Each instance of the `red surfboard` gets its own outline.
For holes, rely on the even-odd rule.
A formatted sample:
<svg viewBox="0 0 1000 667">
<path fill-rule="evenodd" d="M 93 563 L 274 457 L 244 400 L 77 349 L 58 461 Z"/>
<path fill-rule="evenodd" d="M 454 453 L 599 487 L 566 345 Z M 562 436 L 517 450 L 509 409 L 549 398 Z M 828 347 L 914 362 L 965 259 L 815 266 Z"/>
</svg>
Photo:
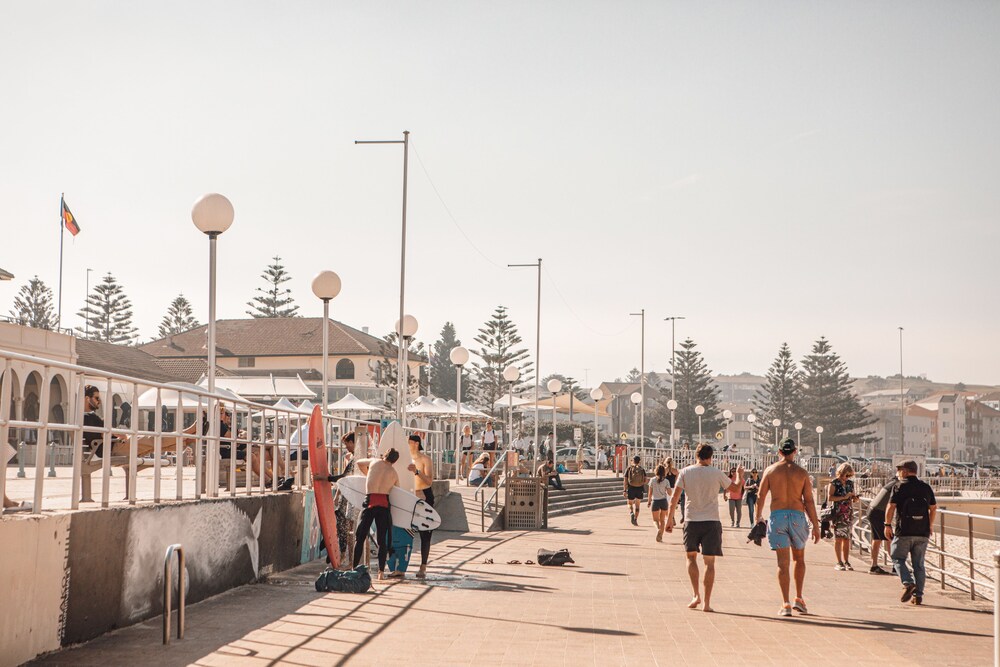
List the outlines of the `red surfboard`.
<svg viewBox="0 0 1000 667">
<path fill-rule="evenodd" d="M 340 565 L 340 554 L 334 503 L 331 483 L 328 481 L 329 473 L 323 421 L 320 406 L 316 405 L 313 410 L 309 424 L 309 463 L 313 478 L 313 488 L 316 507 L 325 545 L 333 568 L 338 569 Z"/>
</svg>

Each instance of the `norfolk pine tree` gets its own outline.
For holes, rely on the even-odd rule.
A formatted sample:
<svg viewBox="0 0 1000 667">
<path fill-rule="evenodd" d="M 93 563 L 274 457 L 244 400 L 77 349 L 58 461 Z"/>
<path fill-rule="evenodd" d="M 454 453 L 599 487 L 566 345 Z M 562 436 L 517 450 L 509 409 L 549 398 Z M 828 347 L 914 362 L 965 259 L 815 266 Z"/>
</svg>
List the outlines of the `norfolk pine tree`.
<svg viewBox="0 0 1000 667">
<path fill-rule="evenodd" d="M 164 338 L 170 335 L 181 333 L 196 327 L 201 326 L 193 314 L 190 302 L 181 294 L 172 301 L 165 316 L 159 326 L 158 332 L 160 337 Z"/>
<path fill-rule="evenodd" d="M 137 330 L 133 325 L 132 305 L 112 274 L 108 273 L 87 297 L 86 306 L 77 313 L 89 323 L 89 338 L 119 344 L 132 342 L 136 337 Z M 77 332 L 82 335 L 88 335 L 86 328 L 78 327 Z"/>
<path fill-rule="evenodd" d="M 696 443 L 698 432 L 698 417 L 695 411 L 696 406 L 701 405 L 706 409 L 702 419 L 702 432 L 704 442 L 714 441 L 714 433 L 725 426 L 718 408 L 720 392 L 700 352 L 696 350 L 696 343 L 689 338 L 680 344 L 680 349 L 676 354 L 676 369 L 671 370 L 676 382 L 676 398 L 678 406 L 675 412 L 675 427 L 680 432 L 682 440 L 686 435 L 692 443 Z M 654 430 L 669 432 L 670 414 L 667 403 L 670 398 L 670 392 L 664 392 L 653 411 L 651 423 Z"/>
<path fill-rule="evenodd" d="M 245 312 L 255 318 L 268 318 L 297 317 L 298 306 L 294 304 L 290 289 L 280 287 L 291 279 L 284 267 L 279 256 L 274 256 L 274 263 L 267 266 L 261 276 L 269 285 L 265 288 L 256 288 L 257 294 L 247 304 L 251 308 Z"/>
<path fill-rule="evenodd" d="M 473 363 L 473 375 L 476 386 L 476 396 L 483 408 L 487 409 L 492 417 L 495 413 L 494 403 L 508 391 L 508 384 L 501 374 L 507 366 L 513 364 L 521 370 L 520 383 L 533 381 L 533 365 L 528 359 L 529 355 L 527 349 L 518 347 L 522 342 L 516 327 L 509 318 L 506 307 L 498 306 L 489 321 L 485 323 L 474 340 L 482 346 L 472 352 L 482 359 L 482 363 Z M 519 388 L 515 384 L 514 391 Z"/>
<path fill-rule="evenodd" d="M 756 391 L 751 401 L 757 421 L 754 425 L 755 434 L 754 441 L 765 443 L 771 442 L 774 433 L 772 423 L 775 418 L 780 419 L 783 428 L 791 429 L 796 420 L 800 419 L 801 387 L 800 375 L 787 343 L 782 343 L 777 355 L 766 375 L 764 384 Z"/>
<path fill-rule="evenodd" d="M 436 397 L 448 400 L 457 400 L 457 388 L 456 383 L 457 375 L 455 366 L 451 363 L 450 356 L 451 350 L 461 345 L 461 341 L 457 339 L 454 325 L 450 322 L 446 322 L 441 331 L 439 340 L 433 344 L 433 353 L 430 363 L 430 391 Z M 462 368 L 462 385 L 463 403 L 472 393 L 473 388 L 467 368 Z"/>
<path fill-rule="evenodd" d="M 873 433 L 868 427 L 877 420 L 864 409 L 852 390 L 852 381 L 848 373 L 846 365 L 832 349 L 825 337 L 821 337 L 814 345 L 811 353 L 802 360 L 801 419 L 807 427 L 803 432 L 803 442 L 816 447 L 818 441 L 815 426 L 823 426 L 823 448 L 827 449 L 860 441 Z"/>
<path fill-rule="evenodd" d="M 35 275 L 27 284 L 23 285 L 14 300 L 14 308 L 10 312 L 12 319 L 19 325 L 48 330 L 54 329 L 56 325 L 56 318 L 52 303 L 53 298 L 52 291 Z"/>
</svg>

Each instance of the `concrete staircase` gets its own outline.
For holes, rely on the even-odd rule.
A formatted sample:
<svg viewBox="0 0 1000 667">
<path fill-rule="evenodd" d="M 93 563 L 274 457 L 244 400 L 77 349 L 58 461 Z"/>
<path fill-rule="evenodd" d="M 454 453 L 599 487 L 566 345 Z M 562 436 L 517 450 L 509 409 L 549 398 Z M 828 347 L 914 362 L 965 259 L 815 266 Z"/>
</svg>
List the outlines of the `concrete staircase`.
<svg viewBox="0 0 1000 667">
<path fill-rule="evenodd" d="M 550 518 L 606 507 L 621 506 L 624 510 L 625 500 L 622 495 L 623 482 L 620 478 L 606 477 L 596 478 L 584 476 L 577 478 L 562 476 L 564 490 L 561 491 L 549 488 L 548 503 L 548 514 Z"/>
</svg>

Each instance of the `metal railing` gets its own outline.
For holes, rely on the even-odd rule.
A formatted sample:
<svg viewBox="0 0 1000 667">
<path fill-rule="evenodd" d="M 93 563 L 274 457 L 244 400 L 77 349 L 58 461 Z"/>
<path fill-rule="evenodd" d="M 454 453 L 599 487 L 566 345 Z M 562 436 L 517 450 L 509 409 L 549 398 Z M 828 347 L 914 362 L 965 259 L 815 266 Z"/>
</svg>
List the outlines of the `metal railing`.
<svg viewBox="0 0 1000 667">
<path fill-rule="evenodd" d="M 66 433 L 71 441 L 72 476 L 70 509 L 79 509 L 83 474 L 101 471 L 101 507 L 109 507 L 111 467 L 127 469 L 127 499 L 130 506 L 138 503 L 136 483 L 139 468 L 153 468 L 153 504 L 163 502 L 162 468 L 171 463 L 164 455 L 170 450 L 175 454 L 176 476 L 175 499 L 219 497 L 220 447 L 230 447 L 229 474 L 225 492 L 236 497 L 237 450 L 245 447 L 245 463 L 248 468 L 257 459 L 259 486 L 254 487 L 249 468 L 243 490 L 247 495 L 277 490 L 279 466 L 283 463 L 286 475 L 292 468 L 291 454 L 295 451 L 295 488 L 303 488 L 303 437 L 292 443 L 292 433 L 302 434 L 311 413 L 257 403 L 221 390 L 211 395 L 206 389 L 190 384 L 156 382 L 0 349 L 0 443 L 19 442 L 18 431 L 36 431 L 38 443 L 48 443 L 50 434 Z M 38 376 L 38 418 L 25 420 L 19 401 L 12 416 L 12 397 L 15 372 L 30 380 L 32 373 Z M 44 510 L 47 446 L 35 447 L 34 466 L 33 514 Z M 84 426 L 85 385 L 92 384 L 104 395 L 103 412 L 104 426 Z M 221 438 L 216 427 L 202 434 L 198 426 L 210 415 L 217 415 L 221 406 L 234 415 L 231 434 Z M 50 420 L 53 384 L 58 377 L 65 383 L 68 408 L 62 421 Z M 132 408 L 128 424 L 113 425 L 112 395 L 123 394 Z M 332 434 L 357 420 L 326 414 L 323 421 L 328 443 L 332 445 Z M 184 493 L 183 454 L 189 450 L 194 457 L 194 493 Z M 84 432 L 101 434 L 102 457 L 97 457 L 94 449 L 84 447 Z M 0 455 L 0 494 L 6 494 L 8 457 Z M 331 463 L 343 460 L 338 440 L 337 447 L 327 447 Z M 173 416 L 173 428 L 166 428 L 164 416 Z M 183 423 L 193 413 L 193 425 L 183 429 Z M 271 477 L 270 487 L 265 483 L 269 472 Z"/>
<path fill-rule="evenodd" d="M 186 564 L 184 550 L 182 544 L 172 544 L 166 548 L 163 569 L 163 604 L 164 608 L 163 621 L 163 636 L 162 640 L 164 645 L 169 644 L 171 631 L 172 595 L 173 591 L 171 561 L 173 554 L 177 553 L 178 571 L 178 614 L 177 639 L 183 639 L 185 626 L 186 574 Z"/>
<path fill-rule="evenodd" d="M 640 456 L 642 466 L 648 471 L 654 471 L 656 466 L 664 462 L 667 458 L 671 458 L 675 467 L 679 469 L 696 463 L 694 449 L 672 448 L 646 448 L 629 449 L 625 457 L 624 468 L 632 463 L 632 456 Z M 751 469 L 756 468 L 762 473 L 764 469 L 778 460 L 777 455 L 769 454 L 752 454 L 747 452 L 733 451 L 723 452 L 721 446 L 716 448 L 713 457 L 713 465 L 726 471 L 743 465 L 748 473 Z M 614 469 L 615 462 L 613 457 L 609 465 Z"/>
<path fill-rule="evenodd" d="M 484 475 L 483 480 L 487 480 L 492 479 L 496 472 L 503 467 L 504 473 L 493 486 L 489 486 L 484 483 L 479 484 L 473 498 L 480 500 L 481 518 L 481 531 L 485 533 L 485 515 L 486 509 L 492 503 L 495 512 L 500 507 L 497 501 L 500 490 L 505 486 L 507 475 L 507 453 L 515 450 L 499 450 L 496 462 Z M 493 489 L 493 494 L 486 500 L 486 489 Z"/>
</svg>

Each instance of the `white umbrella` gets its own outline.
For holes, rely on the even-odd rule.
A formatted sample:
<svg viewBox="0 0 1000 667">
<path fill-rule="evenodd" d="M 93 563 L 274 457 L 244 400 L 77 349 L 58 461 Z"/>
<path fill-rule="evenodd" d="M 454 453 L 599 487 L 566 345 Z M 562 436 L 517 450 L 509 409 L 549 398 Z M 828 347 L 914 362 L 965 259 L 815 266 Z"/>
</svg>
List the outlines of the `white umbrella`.
<svg viewBox="0 0 1000 667">
<path fill-rule="evenodd" d="M 421 396 L 414 402 L 409 405 L 406 410 L 408 415 L 440 415 L 449 412 L 446 408 L 434 403 L 429 397 Z"/>
<path fill-rule="evenodd" d="M 161 389 L 161 404 L 169 409 L 176 407 L 179 394 L 180 395 L 182 408 L 198 408 L 200 399 L 202 406 L 207 407 L 207 399 L 189 391 L 184 391 L 192 389 L 205 391 L 205 387 L 189 383 L 176 382 L 169 385 L 177 387 L 177 390 Z M 140 409 L 156 408 L 157 388 L 151 388 L 140 394 L 137 400 Z M 222 388 L 217 388 L 216 393 L 223 396 L 232 401 L 245 401 L 238 394 Z"/>
<path fill-rule="evenodd" d="M 367 404 L 359 399 L 350 392 L 341 399 L 327 406 L 328 412 L 384 412 L 383 407 Z"/>
<path fill-rule="evenodd" d="M 282 410 L 297 410 L 296 406 L 286 397 L 282 396 L 280 399 L 273 404 L 274 408 Z"/>
</svg>

